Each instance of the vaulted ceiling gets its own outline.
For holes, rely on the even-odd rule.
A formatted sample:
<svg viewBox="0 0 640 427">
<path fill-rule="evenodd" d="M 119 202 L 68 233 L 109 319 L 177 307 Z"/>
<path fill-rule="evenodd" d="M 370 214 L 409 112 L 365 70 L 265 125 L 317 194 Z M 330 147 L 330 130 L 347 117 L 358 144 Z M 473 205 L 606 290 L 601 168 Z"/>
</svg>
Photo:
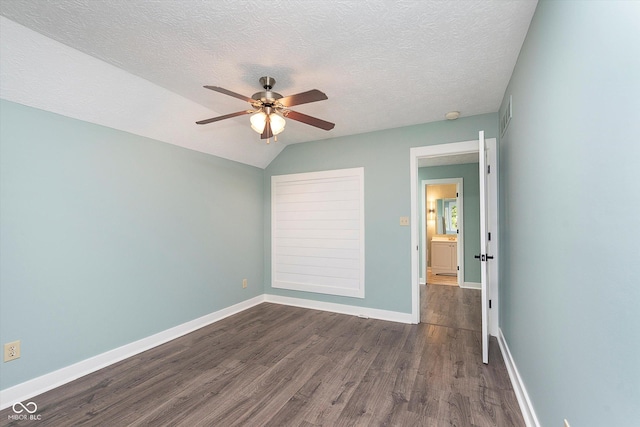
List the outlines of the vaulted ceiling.
<svg viewBox="0 0 640 427">
<path fill-rule="evenodd" d="M 462 117 L 497 111 L 536 6 L 536 1 L 506 0 L 461 1 L 381 0 L 260 0 L 232 1 L 158 0 L 62 0 L 50 1 L 16 0 L 0 2 L 2 61 L 0 68 L 0 94 L 2 98 L 264 168 L 286 145 L 442 120 L 446 111 L 459 110 Z M 285 96 L 315 88 L 327 93 L 329 100 L 297 106 L 294 110 L 336 123 L 334 130 L 326 131 L 289 120 L 277 143 L 267 145 L 250 129 L 247 115 L 199 127 L 195 121 L 248 108 L 244 101 L 201 88 L 205 85 L 219 86 L 249 96 L 261 89 L 257 80 L 265 74 L 277 79 L 275 90 Z"/>
</svg>

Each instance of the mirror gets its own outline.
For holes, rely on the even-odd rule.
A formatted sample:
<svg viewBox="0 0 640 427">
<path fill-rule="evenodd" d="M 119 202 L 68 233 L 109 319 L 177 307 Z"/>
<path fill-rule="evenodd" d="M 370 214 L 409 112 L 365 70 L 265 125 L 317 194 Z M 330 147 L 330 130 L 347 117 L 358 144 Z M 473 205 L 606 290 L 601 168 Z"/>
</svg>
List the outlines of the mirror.
<svg viewBox="0 0 640 427">
<path fill-rule="evenodd" d="M 437 234 L 457 234 L 458 225 L 457 224 L 457 199 L 455 198 L 436 199 L 436 210 L 437 218 L 436 216 Z"/>
</svg>

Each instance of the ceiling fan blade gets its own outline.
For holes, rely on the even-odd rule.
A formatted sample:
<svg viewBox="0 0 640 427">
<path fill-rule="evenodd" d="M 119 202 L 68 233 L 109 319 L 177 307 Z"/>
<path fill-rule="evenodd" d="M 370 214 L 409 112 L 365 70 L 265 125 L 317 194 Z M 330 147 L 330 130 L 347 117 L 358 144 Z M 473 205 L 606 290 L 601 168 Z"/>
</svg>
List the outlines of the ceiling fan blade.
<svg viewBox="0 0 640 427">
<path fill-rule="evenodd" d="M 278 100 L 283 106 L 287 107 L 309 103 L 328 99 L 326 94 L 316 89 L 314 89 L 309 91 L 296 94 L 282 98 Z"/>
<path fill-rule="evenodd" d="M 251 103 L 255 101 L 255 100 L 245 96 L 217 86 L 211 86 L 205 85 L 204 87 L 211 90 L 231 96 L 248 102 Z"/>
<path fill-rule="evenodd" d="M 222 120 L 239 116 L 253 113 L 256 111 L 247 110 L 243 110 L 245 111 L 241 111 L 221 116 L 213 118 L 197 121 L 196 124 L 202 125 Z"/>
<path fill-rule="evenodd" d="M 290 110 L 284 114 L 287 118 L 307 124 L 316 127 L 326 130 L 330 130 L 334 128 L 336 124 L 329 122 L 317 118 L 294 111 Z"/>
<path fill-rule="evenodd" d="M 271 127 L 270 120 L 269 116 L 266 117 L 265 127 L 262 134 L 261 135 L 261 139 L 269 139 L 273 137 L 273 135 Z"/>
</svg>

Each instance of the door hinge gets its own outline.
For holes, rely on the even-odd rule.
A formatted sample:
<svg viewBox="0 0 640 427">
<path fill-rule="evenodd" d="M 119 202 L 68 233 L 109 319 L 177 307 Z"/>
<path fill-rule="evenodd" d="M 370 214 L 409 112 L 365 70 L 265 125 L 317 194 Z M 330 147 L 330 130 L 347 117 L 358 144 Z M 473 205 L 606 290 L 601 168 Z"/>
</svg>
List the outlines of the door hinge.
<svg viewBox="0 0 640 427">
<path fill-rule="evenodd" d="M 416 248 L 416 250 L 420 251 L 419 250 L 419 245 L 417 245 Z"/>
<path fill-rule="evenodd" d="M 487 174 L 488 174 L 492 173 L 490 171 L 490 165 L 487 165 Z"/>
<path fill-rule="evenodd" d="M 459 229 L 456 229 L 456 234 L 459 234 Z"/>
<path fill-rule="evenodd" d="M 488 240 L 491 241 L 491 232 L 489 232 L 488 235 Z"/>
<path fill-rule="evenodd" d="M 458 272 L 460 269 L 460 267 L 458 265 L 457 268 Z"/>
<path fill-rule="evenodd" d="M 492 300 L 489 300 L 489 307 L 491 310 L 492 306 Z"/>
<path fill-rule="evenodd" d="M 456 193 L 456 197 L 459 197 L 459 193 Z"/>
</svg>

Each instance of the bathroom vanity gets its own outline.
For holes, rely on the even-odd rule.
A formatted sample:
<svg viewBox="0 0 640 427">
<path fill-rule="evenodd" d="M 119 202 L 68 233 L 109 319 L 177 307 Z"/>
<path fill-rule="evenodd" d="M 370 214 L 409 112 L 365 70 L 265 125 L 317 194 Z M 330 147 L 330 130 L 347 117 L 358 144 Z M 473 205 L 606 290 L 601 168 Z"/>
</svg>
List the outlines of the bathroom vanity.
<svg viewBox="0 0 640 427">
<path fill-rule="evenodd" d="M 457 241 L 443 238 L 434 238 L 431 242 L 431 270 L 433 274 L 457 274 Z"/>
</svg>

